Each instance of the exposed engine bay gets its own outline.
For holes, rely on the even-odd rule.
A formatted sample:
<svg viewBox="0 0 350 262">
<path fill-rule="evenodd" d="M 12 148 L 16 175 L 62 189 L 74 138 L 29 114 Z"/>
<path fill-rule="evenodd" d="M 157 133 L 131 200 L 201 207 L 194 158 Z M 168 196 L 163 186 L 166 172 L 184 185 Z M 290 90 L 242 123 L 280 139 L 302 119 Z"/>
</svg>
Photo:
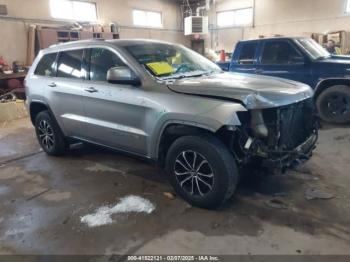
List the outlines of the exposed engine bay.
<svg viewBox="0 0 350 262">
<path fill-rule="evenodd" d="M 253 162 L 257 162 L 258 164 L 271 170 L 284 170 L 310 158 L 314 149 L 318 138 L 318 125 L 313 100 L 308 99 L 298 103 L 270 109 L 254 110 L 238 113 L 242 126 L 238 127 L 231 131 L 230 148 L 240 166 Z"/>
</svg>

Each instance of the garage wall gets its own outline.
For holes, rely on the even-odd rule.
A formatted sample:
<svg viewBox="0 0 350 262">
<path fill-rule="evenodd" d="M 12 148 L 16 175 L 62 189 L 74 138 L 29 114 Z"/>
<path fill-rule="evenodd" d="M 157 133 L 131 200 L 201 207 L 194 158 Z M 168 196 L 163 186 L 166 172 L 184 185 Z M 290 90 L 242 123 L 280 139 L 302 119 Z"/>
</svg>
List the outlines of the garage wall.
<svg viewBox="0 0 350 262">
<path fill-rule="evenodd" d="M 254 5 L 254 0 L 217 0 L 215 5 L 209 14 L 213 29 L 211 30 L 214 40 L 216 36 L 218 41 L 208 42 L 207 46 L 217 50 L 222 49 L 231 50 L 233 45 L 240 39 L 245 39 L 256 38 L 260 35 L 270 36 L 274 34 L 279 34 L 289 36 L 309 36 L 313 33 L 325 33 L 330 31 L 345 30 L 350 31 L 350 15 L 345 13 L 346 0 L 255 0 L 255 24 L 254 28 L 250 27 L 242 28 L 229 28 L 221 29 L 216 27 L 216 12 L 221 11 L 250 7 Z M 229 37 L 219 37 L 221 36 L 231 36 Z M 242 32 L 239 35 L 238 31 Z"/>
<path fill-rule="evenodd" d="M 120 34 L 121 38 L 149 38 L 162 40 L 189 45 L 189 41 L 185 37 L 181 28 L 181 17 L 180 8 L 177 1 L 169 0 L 149 0 L 145 1 L 135 0 L 94 0 L 97 4 L 98 13 L 98 17 L 101 23 L 116 22 L 120 27 Z M 27 29 L 29 25 L 33 23 L 40 24 L 65 24 L 67 21 L 60 21 L 52 19 L 50 13 L 49 0 L 0 0 L 0 4 L 7 5 L 8 13 L 8 17 L 0 17 L 0 38 L 2 42 L 0 45 L 0 54 L 9 62 L 16 60 L 25 62 L 27 54 L 26 50 L 27 46 Z M 163 28 L 159 29 L 142 28 L 133 26 L 132 15 L 132 9 L 139 9 L 162 12 L 163 18 Z M 6 38 L 6 42 L 2 41 Z"/>
<path fill-rule="evenodd" d="M 245 38 L 245 28 L 238 27 L 226 28 L 217 28 L 217 12 L 239 9 L 253 6 L 253 0 L 216 0 L 216 4 L 213 6 L 211 8 L 208 15 L 209 17 L 210 31 L 209 29 L 210 35 L 208 39 L 207 37 L 206 47 L 216 50 L 232 50 L 236 42 L 240 40 Z"/>
<path fill-rule="evenodd" d="M 17 60 L 22 62 L 26 62 L 27 52 L 27 43 L 28 39 L 27 32 L 27 26 L 22 22 L 12 21 L 8 21 L 0 20 L 0 56 L 3 56 L 8 63 L 10 63 Z"/>
<path fill-rule="evenodd" d="M 256 0 L 256 12 L 255 16 L 256 26 L 254 29 L 247 29 L 246 37 L 255 37 L 259 35 L 283 34 L 295 36 L 296 35 L 310 35 L 310 33 L 326 33 L 330 31 L 341 30 L 350 30 L 350 15 L 345 13 L 346 7 L 346 0 L 306 0 L 295 0 L 291 1 L 285 0 Z"/>
</svg>

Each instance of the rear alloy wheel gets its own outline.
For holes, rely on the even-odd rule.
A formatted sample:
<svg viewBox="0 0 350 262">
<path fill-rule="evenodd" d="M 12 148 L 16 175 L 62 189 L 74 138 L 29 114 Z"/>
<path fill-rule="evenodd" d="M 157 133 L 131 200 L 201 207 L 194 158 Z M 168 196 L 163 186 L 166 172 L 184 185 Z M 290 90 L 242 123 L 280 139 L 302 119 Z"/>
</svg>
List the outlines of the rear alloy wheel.
<svg viewBox="0 0 350 262">
<path fill-rule="evenodd" d="M 350 122 L 350 87 L 341 85 L 337 86 L 333 86 L 327 89 L 321 93 L 316 102 L 318 111 L 321 119 L 327 122 L 339 124 L 344 124 Z"/>
<path fill-rule="evenodd" d="M 233 195 L 238 181 L 238 170 L 234 159 L 232 155 L 226 147 L 220 140 L 213 136 L 207 135 L 202 135 L 198 136 L 186 136 L 178 138 L 171 146 L 167 153 L 165 167 L 166 173 L 171 184 L 177 193 L 191 204 L 198 207 L 211 209 L 219 207 Z"/>
<path fill-rule="evenodd" d="M 40 120 L 38 127 L 38 136 L 40 140 L 40 142 L 49 152 L 53 148 L 55 143 L 55 139 L 51 125 L 45 120 Z"/>
<path fill-rule="evenodd" d="M 35 120 L 35 128 L 37 137 L 40 144 L 43 149 L 47 154 L 55 156 L 63 155 L 66 151 L 68 146 L 64 136 L 59 127 L 48 111 L 43 111 L 38 114 Z"/>
</svg>

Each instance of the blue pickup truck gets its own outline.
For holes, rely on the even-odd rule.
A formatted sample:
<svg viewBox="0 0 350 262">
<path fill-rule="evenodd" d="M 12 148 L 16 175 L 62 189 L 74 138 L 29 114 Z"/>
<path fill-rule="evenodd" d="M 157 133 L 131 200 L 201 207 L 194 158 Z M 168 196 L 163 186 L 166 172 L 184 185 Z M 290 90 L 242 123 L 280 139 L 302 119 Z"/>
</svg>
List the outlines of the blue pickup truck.
<svg viewBox="0 0 350 262">
<path fill-rule="evenodd" d="M 255 40 L 241 41 L 237 44 L 231 61 L 226 63 L 217 63 L 223 70 L 242 73 L 265 75 L 284 78 L 301 82 L 310 85 L 315 91 L 315 98 L 316 104 L 320 118 L 327 122 L 343 124 L 350 122 L 350 56 L 334 56 L 329 53 L 313 40 L 309 38 L 284 38 L 268 38 Z"/>
</svg>

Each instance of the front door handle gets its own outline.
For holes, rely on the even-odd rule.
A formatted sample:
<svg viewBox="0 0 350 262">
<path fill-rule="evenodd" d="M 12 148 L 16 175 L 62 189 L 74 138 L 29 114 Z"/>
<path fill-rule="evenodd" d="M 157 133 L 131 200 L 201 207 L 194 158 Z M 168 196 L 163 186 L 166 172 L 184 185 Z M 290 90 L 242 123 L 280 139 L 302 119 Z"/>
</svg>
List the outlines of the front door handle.
<svg viewBox="0 0 350 262">
<path fill-rule="evenodd" d="M 53 83 L 47 85 L 50 87 L 57 87 L 56 83 L 52 82 Z"/>
<path fill-rule="evenodd" d="M 99 91 L 93 87 L 88 87 L 90 88 L 86 88 L 85 91 L 91 93 L 95 93 Z"/>
</svg>

